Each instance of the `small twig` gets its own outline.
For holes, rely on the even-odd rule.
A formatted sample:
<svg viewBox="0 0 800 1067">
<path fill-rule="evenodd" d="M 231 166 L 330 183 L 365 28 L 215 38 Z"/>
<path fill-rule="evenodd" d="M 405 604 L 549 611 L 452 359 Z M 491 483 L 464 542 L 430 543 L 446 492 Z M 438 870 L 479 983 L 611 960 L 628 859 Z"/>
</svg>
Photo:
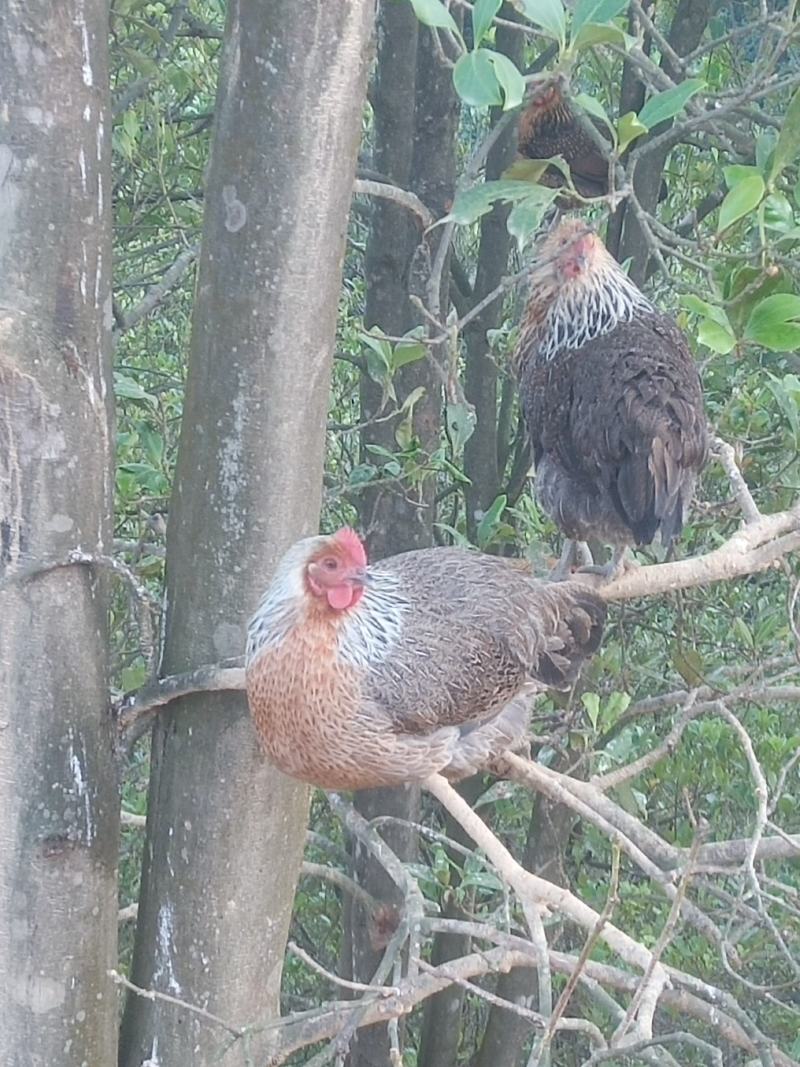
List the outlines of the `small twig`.
<svg viewBox="0 0 800 1067">
<path fill-rule="evenodd" d="M 154 990 L 148 990 L 136 985 L 112 968 L 106 972 L 114 983 L 123 987 L 138 996 L 144 999 L 172 1004 L 226 1030 L 231 1035 L 238 1039 L 245 1035 L 245 1030 L 233 1026 L 220 1017 L 198 1006 L 171 995 Z"/>
<path fill-rule="evenodd" d="M 316 973 L 336 985 L 353 991 L 375 993 L 384 996 L 397 996 L 400 991 L 397 987 L 389 986 L 379 986 L 347 980 L 329 971 L 308 953 L 294 942 L 290 940 L 287 944 L 287 951 L 305 963 Z"/>
<path fill-rule="evenodd" d="M 435 218 L 431 212 L 418 196 L 412 192 L 389 183 L 357 178 L 353 184 L 353 193 L 357 195 L 365 195 L 385 199 L 393 202 L 406 209 L 418 218 L 423 228 L 427 229 L 434 224 Z"/>
</svg>

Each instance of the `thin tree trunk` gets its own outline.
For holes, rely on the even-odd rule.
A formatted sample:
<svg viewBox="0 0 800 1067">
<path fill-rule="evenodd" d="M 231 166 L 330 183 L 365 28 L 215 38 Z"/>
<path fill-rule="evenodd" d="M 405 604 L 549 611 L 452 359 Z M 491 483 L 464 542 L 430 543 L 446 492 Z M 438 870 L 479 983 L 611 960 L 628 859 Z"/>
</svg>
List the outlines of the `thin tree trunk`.
<svg viewBox="0 0 800 1067">
<path fill-rule="evenodd" d="M 378 65 L 372 96 L 375 119 L 375 167 L 399 185 L 412 189 L 436 215 L 444 214 L 444 204 L 453 194 L 455 179 L 455 139 L 458 114 L 450 70 L 441 66 L 428 29 L 418 30 L 413 8 L 390 1 L 379 6 Z M 405 332 L 419 320 L 409 301 L 409 270 L 414 250 L 422 238 L 414 223 L 393 205 L 376 205 L 366 258 L 367 290 L 366 322 L 394 335 Z M 435 482 L 430 477 L 417 486 L 382 490 L 366 498 L 362 518 L 372 559 L 433 544 Z M 423 451 L 432 453 L 439 445 L 441 430 L 441 395 L 438 378 L 426 360 L 405 367 L 394 379 L 399 403 L 419 386 L 426 391 L 414 408 L 413 431 Z M 356 804 L 365 817 L 390 816 L 406 820 L 419 818 L 419 791 L 415 788 L 367 791 L 356 796 Z M 355 904 L 350 912 L 353 970 L 358 980 L 369 980 L 380 957 Z M 390 1062 L 387 1028 L 375 1026 L 359 1033 L 351 1054 L 351 1067 L 377 1067 Z M 372 859 L 356 847 L 356 874 L 372 895 L 382 900 L 397 904 L 395 889 Z M 416 848 L 416 835 L 401 827 L 390 830 L 388 840 L 399 856 L 411 860 Z M 391 451 L 397 449 L 393 423 L 368 428 L 363 444 L 378 441 Z M 362 386 L 363 418 L 375 414 L 380 397 L 366 381 Z M 443 290 L 443 307 L 446 300 L 446 281 Z"/>
<path fill-rule="evenodd" d="M 113 474 L 110 424 L 110 164 L 108 146 L 107 4 L 99 0 L 31 3 L 5 5 L 0 26 L 0 498 L 0 1018 L 0 1063 L 29 1067 L 112 1063 L 115 1057 L 117 1000 L 108 972 L 116 963 L 116 882 L 119 812 L 108 701 L 107 579 L 84 563 L 42 569 L 78 548 L 88 554 L 104 554 L 110 544 Z"/>
<path fill-rule="evenodd" d="M 569 886 L 569 881 L 565 868 L 565 853 L 575 819 L 571 811 L 540 796 L 536 798 L 522 862 L 525 868 L 560 886 Z M 476 1067 L 522 1067 L 526 1060 L 526 1049 L 533 1032 L 531 1024 L 521 1016 L 493 1007 L 490 1012 L 483 1040 L 474 1061 Z M 499 976 L 496 993 L 505 1000 L 537 1010 L 538 1006 L 537 976 L 535 969 L 519 968 Z M 549 938 L 550 947 L 556 947 L 557 939 Z"/>
<path fill-rule="evenodd" d="M 476 428 L 465 447 L 465 472 L 470 481 L 465 490 L 468 535 L 474 542 L 481 513 L 488 509 L 499 492 L 503 471 L 499 469 L 498 428 L 497 365 L 490 352 L 486 331 L 497 328 L 503 312 L 503 300 L 501 296 L 469 325 L 465 332 L 467 351 L 464 386 L 467 400 L 476 408 Z M 507 228 L 508 205 L 497 205 L 480 220 L 480 247 L 472 303 L 477 304 L 499 284 L 507 268 L 511 241 Z M 486 180 L 497 180 L 514 159 L 517 137 L 515 125 L 510 124 L 488 152 L 486 167 Z M 509 56 L 518 67 L 522 65 L 523 39 L 521 33 L 504 26 L 497 28 L 497 50 Z M 503 113 L 498 107 L 492 110 L 493 123 L 499 121 Z"/>
<path fill-rule="evenodd" d="M 188 382 L 167 549 L 168 605 L 163 672 L 170 673 L 243 652 L 246 623 L 282 551 L 295 539 L 318 529 L 331 364 L 348 211 L 361 125 L 373 0 L 314 0 L 299 7 L 291 0 L 230 0 L 218 97 Z M 265 1020 L 277 1014 L 281 971 L 307 815 L 307 791 L 270 768 L 259 755 L 242 695 L 227 694 L 186 699 L 155 727 L 144 873 L 133 972 L 135 983 L 187 999 L 238 1025 Z M 122 1064 L 139 1067 L 143 1059 L 188 1066 L 215 1063 L 225 1034 L 169 1004 L 131 997 L 124 1020 Z M 255 1033 L 248 1054 L 258 1063 L 262 1039 Z"/>
<path fill-rule="evenodd" d="M 370 93 L 374 120 L 374 168 L 401 188 L 410 187 L 415 113 L 415 85 L 418 21 L 410 4 L 383 0 L 378 7 L 377 62 Z M 365 327 L 377 326 L 391 335 L 402 335 L 415 324 L 408 298 L 407 282 L 409 266 L 420 235 L 417 223 L 405 209 L 381 199 L 373 204 L 371 227 L 365 254 L 366 295 Z M 410 509 L 404 494 L 381 489 L 363 494 L 359 516 L 366 535 L 369 558 L 375 559 L 430 543 L 427 523 L 418 524 L 417 509 Z M 383 952 L 371 935 L 371 920 L 361 903 L 350 900 L 345 907 L 346 936 L 343 942 L 351 957 L 344 961 L 346 973 L 368 982 Z M 358 810 L 369 820 L 379 815 L 414 821 L 419 815 L 419 788 L 373 789 L 355 795 Z M 354 875 L 373 897 L 391 908 L 402 903 L 385 871 L 357 842 L 353 846 Z M 351 1048 L 350 1067 L 372 1067 L 390 1062 L 387 1027 L 377 1025 L 359 1032 Z M 361 436 L 364 459 L 371 459 L 367 446 L 373 443 L 390 450 L 396 448 L 394 421 L 366 426 Z M 388 825 L 383 832 L 391 848 L 404 859 L 414 858 L 417 834 L 402 827 Z M 364 374 L 360 387 L 363 420 L 379 415 L 383 389 Z M 399 404 L 413 387 L 408 367 L 395 381 Z"/>
<path fill-rule="evenodd" d="M 686 55 L 699 45 L 712 10 L 711 0 L 680 0 L 672 20 L 668 37 L 670 44 L 678 56 Z M 630 277 L 641 286 L 648 275 L 649 252 L 639 221 L 626 203 L 624 210 L 624 223 L 618 245 L 611 248 L 620 263 L 631 257 Z M 641 206 L 648 213 L 655 213 L 666 165 L 673 145 L 667 145 L 648 153 L 637 166 L 634 176 L 634 189 Z M 674 69 L 665 56 L 660 64 L 675 81 L 683 80 L 680 72 Z M 663 134 L 672 123 L 668 122 L 655 127 L 648 136 L 648 140 Z"/>
</svg>

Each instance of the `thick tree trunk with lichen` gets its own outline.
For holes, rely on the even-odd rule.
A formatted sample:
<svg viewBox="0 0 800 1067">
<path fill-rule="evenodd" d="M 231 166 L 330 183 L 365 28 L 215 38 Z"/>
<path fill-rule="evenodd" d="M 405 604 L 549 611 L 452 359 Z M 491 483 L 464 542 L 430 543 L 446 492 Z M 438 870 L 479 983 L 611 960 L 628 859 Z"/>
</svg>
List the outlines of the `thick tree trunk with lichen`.
<svg viewBox="0 0 800 1067">
<path fill-rule="evenodd" d="M 373 13 L 371 0 L 316 0 L 299 11 L 293 0 L 231 0 L 217 104 L 186 400 L 167 547 L 168 603 L 163 671 L 170 674 L 243 652 L 246 623 L 281 553 L 294 539 L 318 530 L 329 384 L 347 217 L 357 154 Z M 184 998 L 238 1025 L 263 1021 L 277 1013 L 282 962 L 304 838 L 308 791 L 271 768 L 260 758 L 242 694 L 190 697 L 162 716 L 154 732 L 145 865 L 133 970 L 136 984 Z M 131 997 L 123 1024 L 121 1064 L 133 1067 L 149 1059 L 164 1064 L 202 1065 L 217 1062 L 225 1032 L 170 1004 Z M 262 1036 L 254 1032 L 248 1053 L 257 1063 Z"/>
<path fill-rule="evenodd" d="M 108 700 L 107 579 L 85 563 L 46 568 L 79 547 L 86 554 L 103 555 L 110 544 L 113 464 L 110 427 L 110 166 L 108 143 L 107 5 L 99 0 L 5 4 L 0 30 L 0 384 L 0 896 L 0 1062 L 28 1067 L 112 1063 L 115 1059 L 117 999 L 108 971 L 116 965 L 118 803 Z"/>
</svg>

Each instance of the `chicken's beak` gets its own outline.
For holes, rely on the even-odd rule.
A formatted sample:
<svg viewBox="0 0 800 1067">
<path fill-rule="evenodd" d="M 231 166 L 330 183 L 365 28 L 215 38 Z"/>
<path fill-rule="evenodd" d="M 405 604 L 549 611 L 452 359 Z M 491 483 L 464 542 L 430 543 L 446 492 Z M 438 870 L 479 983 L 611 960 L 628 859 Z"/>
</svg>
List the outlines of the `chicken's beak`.
<svg viewBox="0 0 800 1067">
<path fill-rule="evenodd" d="M 371 582 L 371 577 L 366 567 L 360 567 L 354 568 L 348 573 L 348 580 L 352 586 L 362 588 L 368 586 Z"/>
</svg>

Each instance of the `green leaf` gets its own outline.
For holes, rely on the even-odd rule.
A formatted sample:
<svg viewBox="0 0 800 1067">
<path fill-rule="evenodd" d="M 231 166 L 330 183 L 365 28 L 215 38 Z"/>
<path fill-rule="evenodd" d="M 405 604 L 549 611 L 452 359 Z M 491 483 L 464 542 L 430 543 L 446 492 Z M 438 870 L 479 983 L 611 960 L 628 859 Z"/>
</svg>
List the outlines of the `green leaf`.
<svg viewBox="0 0 800 1067">
<path fill-rule="evenodd" d="M 492 23 L 494 17 L 502 4 L 503 0 L 476 0 L 472 10 L 472 19 L 474 48 L 477 49 Z"/>
<path fill-rule="evenodd" d="M 616 130 L 602 104 L 594 97 L 584 93 L 575 94 L 574 102 L 590 115 L 599 119 L 609 131 L 610 135 L 616 145 Z"/>
<path fill-rule="evenodd" d="M 710 319 L 703 319 L 698 328 L 698 341 L 715 352 L 722 354 L 728 354 L 735 346 L 735 337 L 730 329 Z"/>
<path fill-rule="evenodd" d="M 476 532 L 477 536 L 478 545 L 481 549 L 485 549 L 491 541 L 496 527 L 500 520 L 502 513 L 507 505 L 507 495 L 501 494 L 495 499 L 490 508 L 486 511 L 481 519 Z"/>
<path fill-rule="evenodd" d="M 723 167 L 723 174 L 727 186 L 730 190 L 737 184 L 746 178 L 759 174 L 758 168 L 748 165 L 735 164 Z"/>
<path fill-rule="evenodd" d="M 605 44 L 612 44 L 627 50 L 636 42 L 635 38 L 625 32 L 615 25 L 600 25 L 593 23 L 586 23 L 573 38 L 571 50 L 577 52 L 596 45 Z"/>
<path fill-rule="evenodd" d="M 446 420 L 448 433 L 454 452 L 459 454 L 473 433 L 476 425 L 476 417 L 474 407 L 466 402 L 448 403 L 446 410 Z"/>
<path fill-rule="evenodd" d="M 542 28 L 548 34 L 558 41 L 562 48 L 565 42 L 566 30 L 566 22 L 564 6 L 561 0 L 513 0 L 514 6 L 524 14 L 529 20 Z"/>
<path fill-rule="evenodd" d="M 456 63 L 453 73 L 453 81 L 457 93 L 466 104 L 480 108 L 498 105 L 502 102 L 500 87 L 493 65 L 485 48 L 463 54 Z"/>
<path fill-rule="evenodd" d="M 518 106 L 522 103 L 525 91 L 525 80 L 513 62 L 503 54 L 487 49 L 487 54 L 493 66 L 496 78 L 503 92 L 504 99 L 503 110 L 509 110 Z"/>
<path fill-rule="evenodd" d="M 147 666 L 143 660 L 122 669 L 121 674 L 121 682 L 123 693 L 129 693 L 142 687 L 147 680 L 148 674 Z"/>
<path fill-rule="evenodd" d="M 690 98 L 698 92 L 705 84 L 704 78 L 691 78 L 672 88 L 657 94 L 649 99 L 639 113 L 639 121 L 650 129 L 662 122 L 674 117 L 684 109 Z"/>
<path fill-rule="evenodd" d="M 121 374 L 114 374 L 114 390 L 116 397 L 121 398 L 145 401 L 152 404 L 156 402 L 155 397 L 145 391 L 136 381 L 129 377 Z"/>
<path fill-rule="evenodd" d="M 789 422 L 796 442 L 800 441 L 800 408 L 797 403 L 800 398 L 800 380 L 794 375 L 789 374 L 780 379 L 773 376 L 766 382 L 769 388 Z"/>
<path fill-rule="evenodd" d="M 624 115 L 619 119 L 617 132 L 618 142 L 618 151 L 621 155 L 630 143 L 637 138 L 648 132 L 648 127 L 642 123 L 634 111 L 630 111 Z"/>
<path fill-rule="evenodd" d="M 786 196 L 780 192 L 776 192 L 767 196 L 764 203 L 764 223 L 768 228 L 788 233 L 794 229 L 794 212 Z"/>
<path fill-rule="evenodd" d="M 592 725 L 593 729 L 597 728 L 600 710 L 600 699 L 597 693 L 588 692 L 582 695 L 581 700 Z"/>
<path fill-rule="evenodd" d="M 745 339 L 773 351 L 786 351 L 800 348 L 800 296 L 787 293 L 779 293 L 767 297 L 756 305 L 750 315 L 744 333 Z"/>
<path fill-rule="evenodd" d="M 695 687 L 704 683 L 704 661 L 696 649 L 683 647 L 675 645 L 672 651 L 672 663 L 676 670 L 690 687 Z"/>
<path fill-rule="evenodd" d="M 450 13 L 439 0 L 410 0 L 415 13 L 420 22 L 430 27 L 448 29 L 460 38 L 460 32 L 455 21 Z"/>
<path fill-rule="evenodd" d="M 628 0 L 579 0 L 575 8 L 572 23 L 573 40 L 583 26 L 588 23 L 600 24 L 609 22 L 624 11 L 628 5 Z"/>
<path fill-rule="evenodd" d="M 460 224 L 470 224 L 491 210 L 495 202 L 514 202 L 531 195 L 531 186 L 528 182 L 500 180 L 476 185 L 469 189 L 458 192 L 448 215 L 439 220 L 439 224 L 445 221 L 453 221 Z"/>
<path fill-rule="evenodd" d="M 721 233 L 750 212 L 760 203 L 765 191 L 765 183 L 760 174 L 754 172 L 736 183 L 726 195 L 721 205 L 720 210 L 717 231 Z"/>
<path fill-rule="evenodd" d="M 393 350 L 391 360 L 391 368 L 393 372 L 406 365 L 420 360 L 424 358 L 426 353 L 426 346 L 418 340 L 412 339 L 397 342 Z"/>
<path fill-rule="evenodd" d="M 777 177 L 787 164 L 796 162 L 800 153 L 800 88 L 794 94 L 784 117 L 778 142 L 775 148 L 770 175 L 771 183 Z"/>
<path fill-rule="evenodd" d="M 558 193 L 557 189 L 551 189 L 543 187 L 538 187 L 542 192 L 542 196 L 531 196 L 517 202 L 509 214 L 507 222 L 507 230 L 516 240 L 519 250 L 523 249 L 529 238 L 537 231 L 548 208 Z"/>
<path fill-rule="evenodd" d="M 688 310 L 713 320 L 724 326 L 730 327 L 729 321 L 724 310 L 715 305 L 701 299 L 694 294 L 683 294 L 680 299 L 680 304 Z"/>
</svg>

